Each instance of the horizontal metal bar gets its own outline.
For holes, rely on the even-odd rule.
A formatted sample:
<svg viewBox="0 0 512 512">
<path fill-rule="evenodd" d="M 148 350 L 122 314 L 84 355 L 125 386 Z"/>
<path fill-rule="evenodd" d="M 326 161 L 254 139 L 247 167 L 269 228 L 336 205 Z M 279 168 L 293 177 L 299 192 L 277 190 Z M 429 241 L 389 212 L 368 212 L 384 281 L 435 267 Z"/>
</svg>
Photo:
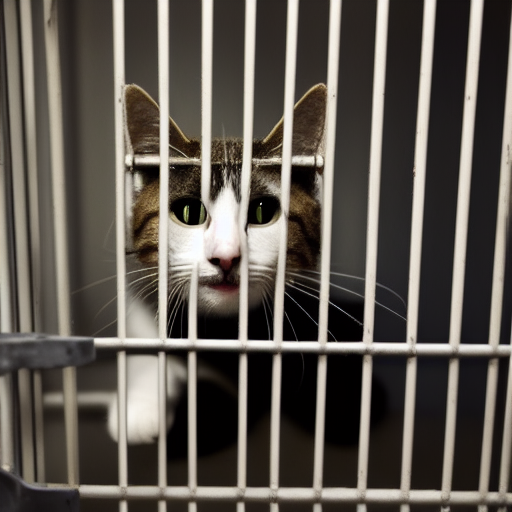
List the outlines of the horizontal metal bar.
<svg viewBox="0 0 512 512">
<path fill-rule="evenodd" d="M 83 410 L 103 412 L 110 406 L 117 393 L 113 391 L 94 391 L 90 392 L 78 392 L 77 397 L 77 404 L 79 409 Z M 45 409 L 62 409 L 64 405 L 64 397 L 62 392 L 57 391 L 55 392 L 48 392 L 43 395 L 43 404 Z"/>
<path fill-rule="evenodd" d="M 285 353 L 349 354 L 366 355 L 381 355 L 413 357 L 417 356 L 458 357 L 481 357 L 496 358 L 509 357 L 512 353 L 511 345 L 500 345 L 494 348 L 487 343 L 475 344 L 463 344 L 455 348 L 447 343 L 419 343 L 413 347 L 403 342 L 379 342 L 369 345 L 361 341 L 353 342 L 333 342 L 321 345 L 318 341 L 284 341 L 278 345 L 273 341 L 250 340 L 244 343 L 238 340 L 209 340 L 203 339 L 192 342 L 186 339 L 168 339 L 163 342 L 159 339 L 135 338 L 128 338 L 121 342 L 118 338 L 94 338 L 96 350 L 130 350 L 141 352 L 194 350 L 195 351 L 219 351 Z"/>
<path fill-rule="evenodd" d="M 199 486 L 192 492 L 188 486 L 176 486 L 161 488 L 157 486 L 133 486 L 121 487 L 113 485 L 79 485 L 80 498 L 137 499 L 180 500 L 209 501 L 244 501 L 267 502 L 342 503 L 378 503 L 401 504 L 405 503 L 423 505 L 477 505 L 481 504 L 494 505 L 510 505 L 512 501 L 512 493 L 501 495 L 497 492 L 482 494 L 477 491 L 451 491 L 448 500 L 444 498 L 441 490 L 412 490 L 407 494 L 398 489 L 367 489 L 363 497 L 356 488 L 324 488 L 320 491 L 310 488 L 279 487 L 276 491 L 266 487 L 249 487 L 244 490 L 234 487 L 219 487 Z"/>
<path fill-rule="evenodd" d="M 125 158 L 125 164 L 127 168 L 131 170 L 142 169 L 148 167 L 153 167 L 158 168 L 160 163 L 160 156 L 156 154 L 135 155 L 129 154 Z M 324 164 L 324 158 L 319 155 L 312 156 L 302 155 L 292 157 L 292 166 L 297 167 L 306 167 L 323 168 Z M 201 158 L 169 157 L 169 166 L 201 166 Z M 263 158 L 262 159 L 254 158 L 252 160 L 253 165 L 264 166 L 278 166 L 282 165 L 282 157 Z M 212 162 L 212 165 L 220 165 L 224 162 Z"/>
</svg>

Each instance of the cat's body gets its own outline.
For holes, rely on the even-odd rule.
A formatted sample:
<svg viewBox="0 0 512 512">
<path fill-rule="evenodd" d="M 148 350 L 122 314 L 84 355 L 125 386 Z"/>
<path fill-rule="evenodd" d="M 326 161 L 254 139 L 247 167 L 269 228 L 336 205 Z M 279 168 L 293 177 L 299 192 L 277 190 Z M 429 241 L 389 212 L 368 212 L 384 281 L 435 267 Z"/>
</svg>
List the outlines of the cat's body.
<svg viewBox="0 0 512 512">
<path fill-rule="evenodd" d="M 239 227 L 243 141 L 239 139 L 213 139 L 211 151 L 211 189 L 205 205 L 201 199 L 201 167 L 197 163 L 201 157 L 200 141 L 187 138 L 170 118 L 169 156 L 189 158 L 193 164 L 170 166 L 168 249 L 168 277 L 169 299 L 167 315 L 169 336 L 186 336 L 186 323 L 175 319 L 186 310 L 192 269 L 198 268 L 198 327 L 200 336 L 217 339 L 237 337 L 241 259 L 247 257 L 249 272 L 250 337 L 257 338 L 270 336 L 271 314 L 280 238 L 285 220 L 281 207 L 280 192 L 281 165 L 252 165 L 249 204 L 246 223 L 247 254 L 242 254 Z M 158 338 L 157 321 L 159 190 L 158 167 L 137 171 L 135 200 L 131 216 L 131 247 L 128 252 L 133 255 L 138 271 L 127 328 L 129 337 Z M 292 167 L 288 230 L 286 276 L 290 284 L 302 272 L 316 269 L 320 246 L 320 200 L 322 167 Z M 156 356 L 131 356 L 128 360 L 128 440 L 133 443 L 152 442 L 158 435 L 158 376 Z M 159 109 L 155 102 L 138 86 L 127 86 L 125 94 L 125 115 L 128 151 L 133 155 L 159 154 Z M 312 89 L 295 105 L 292 156 L 318 157 L 322 154 L 326 106 L 326 86 L 319 84 Z M 221 412 L 220 395 L 230 403 L 230 411 L 236 412 L 236 354 L 212 354 L 213 364 L 201 363 L 198 375 L 208 381 L 203 393 L 210 411 L 203 420 L 210 422 L 206 437 L 212 437 L 210 420 L 215 416 L 236 427 L 236 418 L 228 420 L 229 412 Z M 171 355 L 168 359 L 167 416 L 168 427 L 173 423 L 175 410 L 182 401 L 187 372 L 184 360 Z M 253 142 L 253 158 L 261 161 L 282 156 L 283 123 L 282 119 L 265 139 Z M 256 403 L 268 401 L 270 378 L 270 357 L 261 356 L 257 365 L 258 382 L 249 389 L 252 412 L 263 409 Z M 283 382 L 298 390 L 304 376 L 304 357 L 291 358 L 299 372 L 293 370 Z M 114 400 L 109 411 L 109 432 L 117 439 L 117 406 Z M 288 317 L 291 329 L 289 339 L 300 339 Z M 209 396 L 216 386 L 221 394 Z M 316 375 L 314 364 L 308 374 Z"/>
</svg>

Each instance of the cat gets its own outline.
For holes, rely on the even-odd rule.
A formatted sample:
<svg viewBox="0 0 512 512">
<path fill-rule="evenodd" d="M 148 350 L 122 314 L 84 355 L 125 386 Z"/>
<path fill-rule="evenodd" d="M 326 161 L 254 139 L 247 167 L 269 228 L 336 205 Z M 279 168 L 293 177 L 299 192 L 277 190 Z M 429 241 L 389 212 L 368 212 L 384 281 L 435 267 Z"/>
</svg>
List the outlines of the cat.
<svg viewBox="0 0 512 512">
<path fill-rule="evenodd" d="M 200 141 L 186 137 L 171 117 L 169 123 L 169 156 L 192 160 L 190 165 L 170 166 L 168 249 L 168 337 L 187 337 L 187 305 L 192 267 L 198 266 L 198 338 L 237 339 L 241 253 L 238 221 L 241 199 L 240 182 L 244 141 L 234 138 L 212 139 L 211 189 L 206 206 L 201 201 Z M 280 203 L 280 164 L 262 165 L 261 161 L 282 155 L 283 123 L 282 118 L 264 139 L 253 141 L 253 156 L 247 224 L 249 283 L 249 338 L 254 339 L 272 339 L 272 305 L 280 236 L 284 219 Z M 292 167 L 287 246 L 284 340 L 312 340 L 317 338 L 315 314 L 318 310 L 318 294 L 311 282 L 318 281 L 317 265 L 320 251 L 321 204 L 323 167 Z M 134 265 L 127 329 L 127 336 L 137 338 L 158 338 L 158 259 L 159 167 L 134 169 L 134 201 L 129 216 L 130 233 L 127 252 Z M 197 447 L 199 455 L 212 453 L 236 441 L 238 404 L 237 390 L 238 353 L 217 352 L 198 352 L 197 411 Z M 358 441 L 361 388 L 361 356 L 331 356 L 328 361 L 325 442 L 351 445 Z M 153 443 L 158 435 L 158 363 L 155 355 L 132 355 L 127 358 L 127 437 L 130 444 Z M 283 357 L 281 409 L 295 422 L 312 434 L 315 422 L 317 359 L 316 354 L 287 354 Z M 147 93 L 135 84 L 125 87 L 125 129 L 127 150 L 130 155 L 154 155 L 159 153 L 159 107 Z M 323 83 L 310 89 L 294 107 L 292 156 L 323 157 L 327 91 Z M 168 457 L 186 456 L 187 418 L 187 369 L 183 354 L 168 354 L 167 359 L 167 426 L 169 432 Z M 248 424 L 250 429 L 270 407 L 272 355 L 252 352 L 249 357 L 248 402 Z M 338 314 L 330 323 L 335 324 L 337 340 L 359 340 L 362 335 L 362 302 L 335 304 L 331 303 Z M 386 391 L 374 380 L 372 387 L 372 424 L 378 422 L 387 411 Z M 112 439 L 117 440 L 117 398 L 113 398 L 108 410 L 108 429 Z"/>
<path fill-rule="evenodd" d="M 215 337 L 237 337 L 241 254 L 238 221 L 241 197 L 240 189 L 243 143 L 242 139 L 213 139 L 211 149 L 211 186 L 207 210 L 201 199 L 201 167 L 197 164 L 170 167 L 168 276 L 170 308 L 168 312 L 171 331 L 180 306 L 187 305 L 192 267 L 198 264 L 198 288 L 197 307 L 199 317 L 210 319 L 209 325 L 215 325 L 215 318 L 226 318 L 206 335 L 219 330 Z M 252 165 L 249 205 L 247 213 L 247 232 L 249 279 L 249 307 L 253 310 L 264 309 L 265 316 L 273 297 L 279 244 L 284 218 L 280 205 L 280 165 Z M 134 202 L 130 220 L 132 247 L 129 251 L 143 275 L 136 280 L 144 283 L 136 297 L 127 319 L 128 337 L 158 338 L 157 322 L 159 178 L 158 167 L 136 172 Z M 323 167 L 292 167 L 286 269 L 289 281 L 295 273 L 316 269 L 320 248 L 321 182 Z M 127 434 L 129 443 L 152 443 L 158 434 L 158 399 L 157 364 L 155 356 L 129 356 L 128 361 L 128 385 Z M 127 85 L 124 93 L 126 145 L 131 155 L 159 154 L 159 106 L 145 91 L 136 85 Z M 322 156 L 326 110 L 327 89 L 323 83 L 310 89 L 294 106 L 292 156 Z M 167 426 L 172 426 L 176 407 L 181 398 L 186 381 L 186 369 L 182 360 L 174 356 L 168 356 Z M 200 141 L 187 138 L 174 121 L 169 118 L 169 153 L 171 157 L 201 158 Z M 283 118 L 264 139 L 253 141 L 253 158 L 262 160 L 282 156 Z M 200 365 L 198 376 L 214 381 L 232 396 L 236 396 L 236 387 L 221 378 L 208 366 Z M 117 439 L 117 401 L 113 400 L 109 408 L 108 428 L 112 438 Z"/>
</svg>

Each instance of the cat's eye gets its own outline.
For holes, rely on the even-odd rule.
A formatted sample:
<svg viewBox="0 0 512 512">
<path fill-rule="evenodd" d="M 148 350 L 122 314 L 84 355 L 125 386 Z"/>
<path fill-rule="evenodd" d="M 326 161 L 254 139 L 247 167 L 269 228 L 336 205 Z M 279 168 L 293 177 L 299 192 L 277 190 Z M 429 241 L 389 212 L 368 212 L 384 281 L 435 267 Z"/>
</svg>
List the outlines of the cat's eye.
<svg viewBox="0 0 512 512">
<path fill-rule="evenodd" d="M 263 197 L 259 197 L 252 200 L 249 205 L 247 222 L 250 224 L 257 225 L 263 225 L 268 224 L 275 219 L 280 210 L 279 202 L 275 197 L 269 196 L 265 196 Z"/>
<path fill-rule="evenodd" d="M 171 206 L 171 211 L 178 220 L 184 224 L 192 226 L 203 224 L 206 220 L 206 210 L 202 202 L 196 198 L 182 198 L 173 202 Z"/>
</svg>

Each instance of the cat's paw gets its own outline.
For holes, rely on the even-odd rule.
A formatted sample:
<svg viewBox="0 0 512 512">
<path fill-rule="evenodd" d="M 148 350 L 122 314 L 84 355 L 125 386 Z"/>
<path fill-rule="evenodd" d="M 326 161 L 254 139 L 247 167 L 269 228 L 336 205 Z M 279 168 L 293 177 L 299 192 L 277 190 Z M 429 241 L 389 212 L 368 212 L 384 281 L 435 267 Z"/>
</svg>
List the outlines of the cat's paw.
<svg viewBox="0 0 512 512">
<path fill-rule="evenodd" d="M 144 444 L 153 443 L 158 436 L 159 430 L 159 420 L 158 401 L 150 398 L 144 394 L 137 395 L 132 394 L 127 405 L 127 440 L 129 444 Z M 116 394 L 109 406 L 108 415 L 108 430 L 111 437 L 117 442 L 119 441 L 118 418 L 118 402 Z M 171 427 L 174 417 L 174 410 L 169 410 L 168 406 L 166 420 L 167 428 Z"/>
<path fill-rule="evenodd" d="M 127 440 L 129 444 L 143 444 L 152 443 L 157 439 L 159 432 L 158 372 L 158 362 L 156 356 L 129 356 L 128 361 L 127 402 Z M 184 362 L 174 357 L 167 357 L 167 364 L 166 428 L 168 431 L 174 422 L 175 410 L 182 393 L 183 386 L 186 380 L 186 370 Z M 107 428 L 110 435 L 115 441 L 119 441 L 118 418 L 118 399 L 116 393 L 108 406 Z"/>
</svg>

